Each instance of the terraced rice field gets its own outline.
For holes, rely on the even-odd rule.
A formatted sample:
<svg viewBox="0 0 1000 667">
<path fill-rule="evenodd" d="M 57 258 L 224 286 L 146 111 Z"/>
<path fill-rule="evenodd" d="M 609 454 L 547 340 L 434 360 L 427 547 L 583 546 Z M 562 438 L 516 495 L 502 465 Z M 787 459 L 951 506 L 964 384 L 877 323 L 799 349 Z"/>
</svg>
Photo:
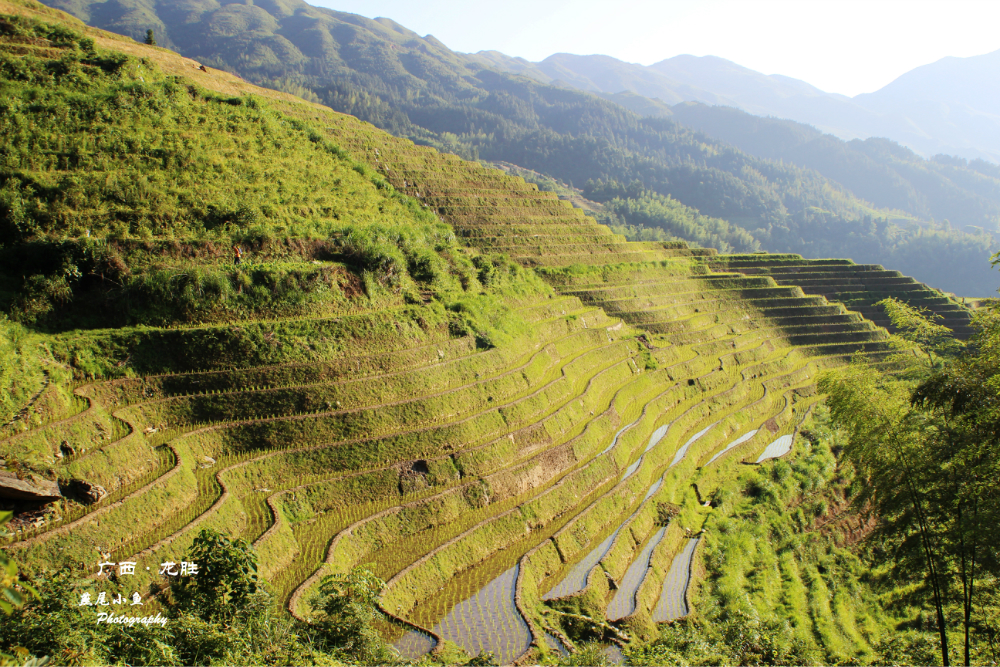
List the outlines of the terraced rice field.
<svg viewBox="0 0 1000 667">
<path fill-rule="evenodd" d="M 619 533 L 625 526 L 624 522 L 616 528 L 613 532 L 599 543 L 578 562 L 572 568 L 560 582 L 544 595 L 542 599 L 549 600 L 565 597 L 581 592 L 586 588 L 590 574 L 608 552 Z"/>
<path fill-rule="evenodd" d="M 761 463 L 767 460 L 782 457 L 790 451 L 793 443 L 794 436 L 789 433 L 778 438 L 768 445 L 758 458 L 755 463 Z"/>
<path fill-rule="evenodd" d="M 712 456 L 712 458 L 707 462 L 710 464 L 722 456 L 733 448 L 749 440 L 758 433 L 758 429 L 753 429 L 738 438 L 730 443 L 724 448 Z"/>
<path fill-rule="evenodd" d="M 957 300 L 896 271 L 886 270 L 881 265 L 859 265 L 847 260 L 808 260 L 793 254 L 721 255 L 705 259 L 713 270 L 736 271 L 749 276 L 770 276 L 779 285 L 797 285 L 807 294 L 820 295 L 839 302 L 880 326 L 893 330 L 891 322 L 882 310 L 873 304 L 890 296 L 918 307 L 922 307 L 941 317 L 940 322 L 954 331 L 957 338 L 965 339 L 972 335 L 971 310 Z"/>
<path fill-rule="evenodd" d="M 546 600 L 579 593 L 593 585 L 596 566 L 622 578 L 608 617 L 622 618 L 650 604 L 639 585 L 661 585 L 653 552 L 678 536 L 652 524 L 658 502 L 681 503 L 700 461 L 728 442 L 727 452 L 743 445 L 757 458 L 756 434 L 765 420 L 791 421 L 796 410 L 789 396 L 808 404 L 815 357 L 752 331 L 723 337 L 694 328 L 667 335 L 651 350 L 625 324 L 566 290 L 517 311 L 533 327 L 531 337 L 509 347 L 478 352 L 471 340 L 450 338 L 445 330 L 421 331 L 410 341 L 386 341 L 384 353 L 348 350 L 343 357 L 291 368 L 208 371 L 95 384 L 79 390 L 124 426 L 117 437 L 67 463 L 115 489 L 114 501 L 11 545 L 27 563 L 57 560 L 84 570 L 93 559 L 94 540 L 115 559 L 157 562 L 182 553 L 202 525 L 252 539 L 261 555 L 264 572 L 298 616 L 322 575 L 371 561 L 388 583 L 382 598 L 386 612 L 425 630 L 406 633 L 395 643 L 403 655 L 420 655 L 447 638 L 474 654 L 487 649 L 509 661 L 541 642 L 537 593 L 516 604 L 514 587 L 540 589 L 534 558 L 557 543 L 568 560 L 551 564 L 567 574 L 547 588 Z M 69 425 L 58 423 L 36 433 L 31 446 L 57 447 Z M 108 457 L 127 457 L 138 464 L 112 474 Z M 497 573 L 482 564 L 502 560 L 507 564 Z M 202 414 L 217 415 L 216 423 L 198 421 Z M 605 538 L 587 547 L 603 531 Z"/>
<path fill-rule="evenodd" d="M 528 650 L 532 639 L 528 626 L 515 607 L 514 598 L 517 570 L 515 565 L 487 584 L 474 595 L 456 605 L 433 629 L 438 635 L 459 645 L 469 654 L 475 656 L 487 650 L 503 663 L 511 662 Z"/>
<path fill-rule="evenodd" d="M 334 316 L 313 325 L 343 343 L 339 351 L 307 363 L 239 368 L 193 368 L 190 372 L 93 383 L 76 388 L 88 409 L 3 443 L 6 450 L 49 456 L 61 473 L 107 487 L 107 499 L 17 538 L 9 547 L 27 568 L 57 565 L 83 574 L 93 570 L 99 551 L 145 564 L 178 559 L 203 526 L 253 541 L 265 575 L 292 613 L 304 618 L 321 577 L 370 562 L 386 583 L 380 605 L 396 624 L 386 631 L 402 655 L 415 657 L 450 639 L 472 654 L 491 650 L 506 663 L 533 647 L 543 651 L 567 649 L 550 633 L 547 601 L 593 592 L 608 610 L 601 622 L 645 616 L 659 623 L 688 613 L 684 600 L 706 496 L 742 462 L 759 462 L 789 452 L 795 427 L 816 400 L 815 374 L 860 352 L 880 361 L 890 353 L 885 331 L 817 291 L 797 286 L 788 273 L 763 273 L 767 258 L 738 259 L 674 243 L 629 243 L 562 202 L 517 178 L 385 135 L 349 117 L 328 116 L 330 137 L 433 210 L 472 248 L 505 252 L 543 275 L 553 292 L 507 304 L 530 331 L 516 341 L 487 350 L 441 321 L 424 321 L 416 309 Z M 87 444 L 87 450 L 59 462 L 54 457 L 64 439 Z M 230 325 L 201 327 L 206 339 Z M 140 573 L 130 590 L 157 578 Z"/>
<path fill-rule="evenodd" d="M 544 637 L 546 645 L 549 649 L 563 656 L 569 655 L 569 651 L 563 643 L 557 638 L 549 633 L 545 633 Z"/>
<path fill-rule="evenodd" d="M 421 606 L 412 616 L 432 629 L 432 634 L 411 630 L 395 641 L 394 645 L 403 657 L 414 659 L 429 652 L 442 640 L 451 641 L 473 656 L 489 652 L 506 664 L 527 651 L 533 637 L 523 618 L 516 608 L 515 593 L 518 566 L 514 564 L 480 588 L 464 585 L 478 579 L 467 575 L 458 577 Z M 506 562 L 501 558 L 494 558 L 482 565 L 492 572 L 497 563 Z"/>
<path fill-rule="evenodd" d="M 438 642 L 431 636 L 423 632 L 412 630 L 407 632 L 401 637 L 393 642 L 393 646 L 402 658 L 410 660 L 416 660 L 433 650 Z"/>
<path fill-rule="evenodd" d="M 677 464 L 683 459 L 691 445 L 707 433 L 718 421 L 706 427 L 694 435 L 679 448 L 671 461 L 671 467 Z"/>
<path fill-rule="evenodd" d="M 624 656 L 621 650 L 617 645 L 612 644 L 605 647 L 604 651 L 603 651 L 610 664 L 618 665 L 619 664 L 623 664 L 625 660 Z"/>
</svg>

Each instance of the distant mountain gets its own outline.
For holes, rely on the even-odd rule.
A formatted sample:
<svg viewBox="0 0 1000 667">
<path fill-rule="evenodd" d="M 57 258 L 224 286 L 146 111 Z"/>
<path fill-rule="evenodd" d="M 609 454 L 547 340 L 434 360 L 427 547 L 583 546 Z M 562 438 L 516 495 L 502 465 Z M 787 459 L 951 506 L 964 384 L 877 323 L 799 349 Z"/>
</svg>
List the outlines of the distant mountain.
<svg viewBox="0 0 1000 667">
<path fill-rule="evenodd" d="M 628 91 L 672 105 L 690 101 L 735 107 L 756 115 L 783 118 L 805 123 L 843 139 L 885 137 L 904 145 L 926 157 L 941 153 L 1000 162 L 1000 89 L 990 83 L 1000 79 L 1000 51 L 988 55 L 969 58 L 948 58 L 913 70 L 877 92 L 851 98 L 822 91 L 805 82 L 780 75 L 765 75 L 719 57 L 680 55 L 649 66 L 627 63 L 603 55 L 577 56 L 559 53 L 537 63 L 507 57 L 495 52 L 480 52 L 476 57 L 496 68 L 529 76 L 538 80 L 609 95 Z"/>
<path fill-rule="evenodd" d="M 947 220 L 952 224 L 1000 232 L 1000 166 L 988 162 L 940 155 L 928 161 L 904 147 L 882 138 L 856 139 L 846 142 L 807 125 L 777 118 L 763 118 L 736 109 L 688 102 L 671 107 L 672 118 L 715 139 L 721 140 L 757 157 L 787 162 L 816 171 L 848 188 L 857 196 L 881 208 L 901 210 L 921 219 Z"/>
<path fill-rule="evenodd" d="M 854 102 L 872 111 L 898 120 L 908 129 L 926 134 L 928 145 L 935 142 L 949 148 L 936 151 L 972 158 L 986 156 L 997 162 L 1000 155 L 1000 79 L 1000 50 L 985 55 L 963 58 L 948 57 L 908 72 L 876 92 L 855 97 Z"/>
<path fill-rule="evenodd" d="M 880 136 L 881 122 L 877 115 L 853 102 L 849 97 L 824 92 L 803 81 L 780 75 L 765 75 L 722 58 L 711 56 L 699 57 L 688 55 L 680 55 L 651 65 L 648 69 L 689 86 L 696 82 L 705 89 L 733 101 L 730 105 L 756 115 L 784 118 L 812 125 L 824 132 L 848 139 Z M 699 99 L 693 101 L 716 104 L 710 101 Z"/>
<path fill-rule="evenodd" d="M 599 55 L 583 56 L 561 53 L 553 55 L 538 63 L 532 63 L 520 58 L 511 58 L 495 51 L 485 51 L 473 55 L 485 64 L 505 71 L 526 75 L 546 83 L 566 86 L 595 93 L 616 93 L 627 91 L 646 97 L 657 99 L 669 105 L 685 101 L 696 101 L 718 105 L 738 105 L 736 99 L 712 92 L 696 83 L 672 78 L 651 68 L 624 62 L 608 56 Z"/>
<path fill-rule="evenodd" d="M 902 210 L 918 218 L 944 220 L 963 225 L 1000 231 L 1000 194 L 994 172 L 1000 169 L 973 158 L 971 171 L 967 160 L 925 160 L 911 150 L 880 137 L 903 135 L 921 122 L 901 119 L 923 118 L 922 125 L 945 128 L 949 142 L 959 144 L 968 129 L 974 128 L 979 138 L 993 136 L 1000 147 L 1000 115 L 976 110 L 1000 108 L 1000 87 L 980 84 L 1000 72 L 1000 52 L 974 58 L 950 58 L 913 70 L 876 93 L 851 98 L 828 94 L 802 81 L 778 75 L 766 76 L 721 58 L 682 55 L 645 67 L 604 56 L 554 55 L 538 63 L 508 57 L 496 51 L 475 54 L 490 65 L 524 74 L 545 82 L 591 91 L 642 115 L 667 116 L 758 157 L 787 161 L 816 171 L 850 189 L 856 195 L 880 207 Z M 934 96 L 951 98 L 952 104 L 934 104 Z M 973 145 L 955 154 L 980 154 Z M 808 123 L 780 119 L 811 118 Z"/>
</svg>

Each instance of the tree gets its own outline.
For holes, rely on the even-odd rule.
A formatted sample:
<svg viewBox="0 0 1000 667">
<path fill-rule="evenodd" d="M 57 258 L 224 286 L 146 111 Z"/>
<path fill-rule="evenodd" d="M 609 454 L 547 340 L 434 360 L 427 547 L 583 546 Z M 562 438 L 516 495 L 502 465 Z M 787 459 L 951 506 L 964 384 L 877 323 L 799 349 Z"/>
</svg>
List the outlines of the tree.
<svg viewBox="0 0 1000 667">
<path fill-rule="evenodd" d="M 996 489 L 1000 468 L 1000 315 L 980 315 L 976 321 L 980 331 L 973 345 L 963 355 L 934 367 L 933 351 L 946 355 L 957 348 L 917 314 L 906 312 L 908 337 L 927 354 L 932 366 L 917 369 L 917 376 L 884 375 L 864 361 L 821 379 L 820 390 L 826 393 L 834 422 L 846 431 L 849 443 L 844 452 L 866 482 L 858 499 L 876 511 L 886 544 L 892 544 L 898 572 L 921 576 L 929 591 L 935 614 L 943 665 L 949 665 L 948 626 L 957 602 L 964 636 L 964 664 L 971 664 L 976 627 L 989 634 L 983 608 L 983 580 L 1000 574 L 996 549 L 1000 536 L 1000 494 Z M 977 619 L 976 599 L 981 601 Z"/>
<path fill-rule="evenodd" d="M 932 367 L 935 361 L 934 354 L 938 354 L 939 359 L 946 356 L 954 356 L 962 349 L 963 344 L 955 338 L 952 330 L 933 321 L 942 318 L 925 308 L 912 306 L 894 297 L 889 297 L 878 302 L 874 305 L 883 308 L 897 330 L 900 337 L 919 347 L 928 357 L 929 362 Z"/>
<path fill-rule="evenodd" d="M 15 610 L 23 607 L 26 600 L 26 594 L 37 598 L 36 590 L 25 584 L 18 584 L 18 568 L 14 560 L 9 557 L 4 551 L 0 550 L 0 610 L 9 617 Z M 14 648 L 17 658 L 0 651 L 0 665 L 17 664 L 23 663 L 28 667 L 41 667 L 50 663 L 48 658 L 32 658 L 26 649 L 19 646 Z M 7 523 L 13 516 L 12 512 L 0 512 L 0 527 Z"/>
<path fill-rule="evenodd" d="M 194 540 L 185 557 L 187 561 L 196 563 L 198 570 L 196 574 L 179 577 L 171 588 L 175 604 L 178 608 L 210 621 L 231 619 L 250 601 L 252 596 L 263 590 L 261 581 L 258 575 L 257 557 L 252 545 L 242 539 L 233 540 L 211 529 L 203 529 Z"/>
<path fill-rule="evenodd" d="M 928 492 L 934 481 L 933 468 L 919 437 L 922 429 L 929 426 L 911 409 L 906 385 L 896 379 L 884 376 L 863 360 L 854 362 L 849 369 L 822 377 L 818 386 L 827 396 L 833 421 L 847 432 L 849 445 L 845 449 L 845 457 L 855 465 L 866 484 L 860 498 L 862 502 L 871 503 L 881 520 L 881 527 L 887 534 L 902 537 L 896 561 L 912 570 L 922 570 L 924 579 L 930 589 L 938 630 L 943 665 L 949 665 L 949 656 L 945 606 L 944 556 L 935 527 L 934 506 L 929 501 Z"/>
<path fill-rule="evenodd" d="M 1000 470 L 997 454 L 1000 449 L 1000 319 L 996 310 L 987 310 L 975 318 L 979 332 L 974 340 L 973 350 L 925 380 L 912 393 L 912 404 L 936 416 L 942 425 L 935 435 L 947 441 L 953 453 L 948 461 L 943 462 L 941 474 L 956 476 L 951 507 L 956 534 L 952 548 L 961 587 L 961 609 L 965 646 L 964 657 L 966 665 L 970 664 L 971 643 L 976 583 L 986 576 L 996 576 L 1000 571 L 1000 560 L 996 548 L 1000 534 L 1000 493 L 997 488 Z"/>
<path fill-rule="evenodd" d="M 156 42 L 153 28 L 146 31 L 145 44 L 155 46 Z"/>
<path fill-rule="evenodd" d="M 377 597 L 384 586 L 384 581 L 367 569 L 355 568 L 350 573 L 325 576 L 321 582 L 318 595 L 311 602 L 311 607 L 317 615 L 315 622 L 321 641 L 331 650 L 342 651 L 358 662 L 366 664 L 376 664 L 394 661 L 374 624 L 385 617 L 377 605 Z"/>
</svg>

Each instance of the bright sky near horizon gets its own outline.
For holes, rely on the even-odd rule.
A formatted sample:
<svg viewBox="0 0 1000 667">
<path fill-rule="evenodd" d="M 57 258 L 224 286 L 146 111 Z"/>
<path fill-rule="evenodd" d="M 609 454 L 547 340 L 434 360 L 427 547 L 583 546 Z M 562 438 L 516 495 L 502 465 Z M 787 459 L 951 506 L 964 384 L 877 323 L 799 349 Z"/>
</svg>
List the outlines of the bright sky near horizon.
<svg viewBox="0 0 1000 667">
<path fill-rule="evenodd" d="M 987 0 L 618 0 L 504 0 L 499 2 L 456 0 L 306 0 L 311 4 L 370 17 L 386 17 L 422 35 L 431 34 L 457 52 L 492 50 L 538 62 L 553 53 L 600 54 L 646 65 L 680 54 L 715 55 L 766 74 L 781 74 L 805 81 L 825 91 L 852 96 L 875 91 L 911 69 L 950 56 L 966 57 L 1000 50 L 1000 1 Z"/>
</svg>

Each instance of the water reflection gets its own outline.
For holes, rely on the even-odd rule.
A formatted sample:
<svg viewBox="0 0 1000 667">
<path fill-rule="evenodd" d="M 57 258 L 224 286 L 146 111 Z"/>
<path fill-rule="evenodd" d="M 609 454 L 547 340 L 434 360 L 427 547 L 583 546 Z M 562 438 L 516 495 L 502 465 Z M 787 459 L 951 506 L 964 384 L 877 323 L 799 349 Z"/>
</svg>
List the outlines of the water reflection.
<svg viewBox="0 0 1000 667">
<path fill-rule="evenodd" d="M 686 592 L 690 581 L 691 565 L 695 549 L 700 538 L 694 538 L 688 540 L 682 551 L 674 558 L 669 571 L 664 581 L 660 598 L 653 612 L 653 621 L 658 623 L 673 620 L 687 615 L 689 611 L 686 600 Z"/>
<path fill-rule="evenodd" d="M 728 444 L 724 449 L 717 453 L 710 459 L 706 465 L 710 464 L 730 450 L 738 445 L 751 439 L 758 431 L 758 429 L 754 429 Z"/>
<path fill-rule="evenodd" d="M 697 440 L 708 432 L 712 428 L 719 422 L 711 424 L 690 438 L 676 453 L 670 465 L 672 467 L 682 460 L 686 454 L 690 446 Z"/>
<path fill-rule="evenodd" d="M 759 457 L 756 462 L 759 463 L 769 459 L 782 457 L 790 451 L 793 443 L 793 435 L 783 435 L 767 446 Z"/>
<path fill-rule="evenodd" d="M 641 584 L 647 573 L 652 552 L 663 538 L 666 528 L 662 526 L 631 564 L 621 582 L 618 589 L 607 610 L 606 616 L 608 621 L 615 621 L 630 615 L 636 611 L 636 595 Z"/>
<path fill-rule="evenodd" d="M 571 595 L 581 591 L 586 587 L 587 579 L 591 571 L 609 551 L 614 540 L 625 525 L 634 517 L 637 511 L 628 517 L 613 533 L 592 550 L 580 561 L 570 571 L 559 583 L 543 596 L 542 600 L 549 600 Z M 658 479 L 649 489 L 643 499 L 643 503 L 657 492 L 662 484 L 662 479 Z"/>
<path fill-rule="evenodd" d="M 515 588 L 518 570 L 517 564 L 494 579 L 472 596 L 456 604 L 432 630 L 444 639 L 455 643 L 471 656 L 476 656 L 485 651 L 492 652 L 500 664 L 508 664 L 528 650 L 532 638 L 528 626 L 515 606 Z M 433 640 L 422 633 L 411 631 L 394 644 L 404 658 L 415 659 L 431 650 L 434 645 Z"/>
</svg>

